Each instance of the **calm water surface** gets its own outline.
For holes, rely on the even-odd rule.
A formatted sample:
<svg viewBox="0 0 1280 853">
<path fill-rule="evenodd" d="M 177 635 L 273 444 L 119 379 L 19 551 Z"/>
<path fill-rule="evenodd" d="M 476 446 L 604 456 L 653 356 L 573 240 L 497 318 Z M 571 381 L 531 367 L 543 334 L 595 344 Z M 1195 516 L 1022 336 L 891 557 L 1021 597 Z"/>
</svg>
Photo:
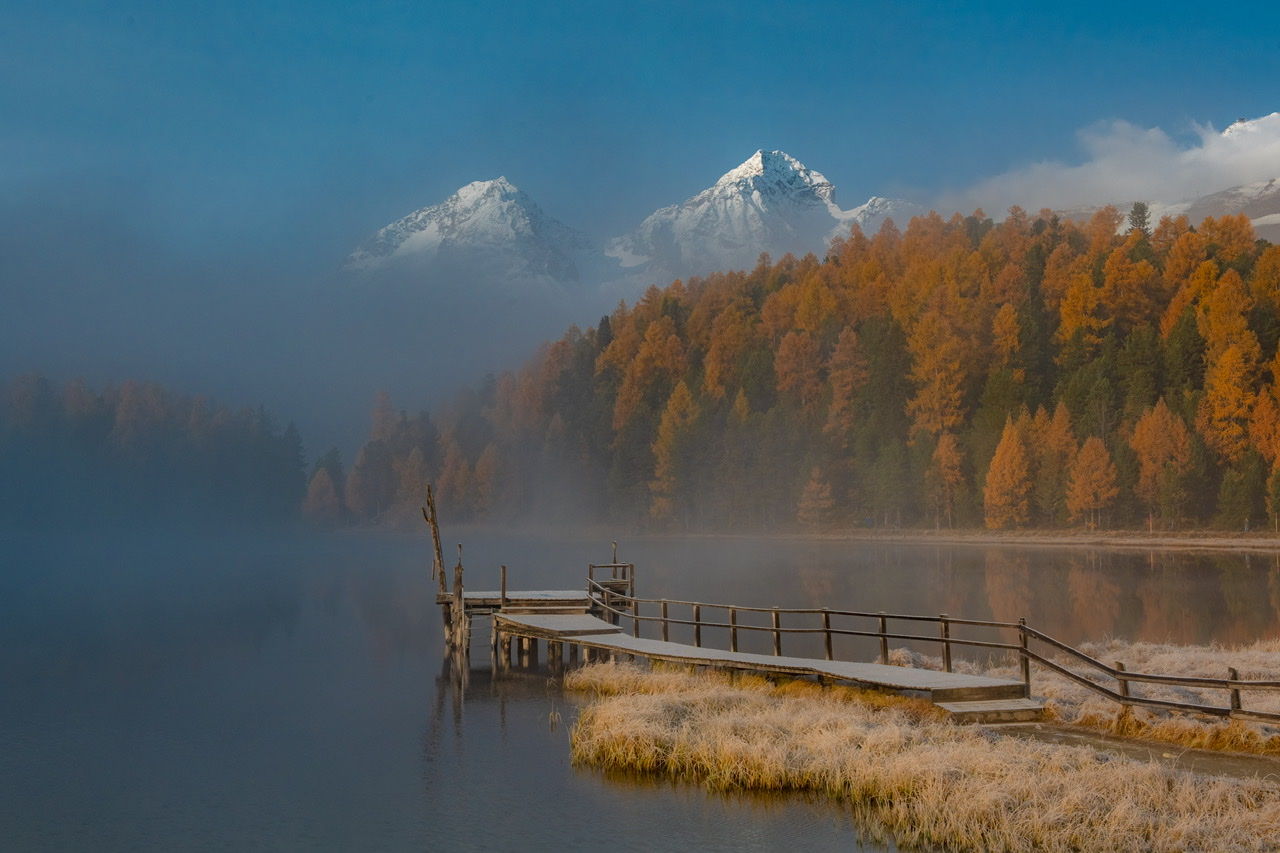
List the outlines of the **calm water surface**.
<svg viewBox="0 0 1280 853">
<path fill-rule="evenodd" d="M 357 536 L 246 540 L 142 535 L 86 538 L 8 537 L 0 540 L 0 833 L 4 850 L 659 850 L 888 849 L 860 843 L 841 806 L 795 798 L 720 797 L 694 786 L 608 778 L 568 763 L 568 731 L 576 706 L 537 672 L 493 676 L 479 641 L 466 687 L 459 686 L 445 665 L 426 536 Z M 640 595 L 761 605 L 816 606 L 1011 619 L 1020 616 L 1063 640 L 1127 638 L 1232 643 L 1280 634 L 1280 572 L 1272 558 L 716 539 L 652 539 L 620 542 L 620 558 L 637 562 Z M 462 532 L 469 587 L 497 587 L 499 564 L 509 564 L 511 587 L 580 588 L 588 561 L 607 562 L 611 545 L 596 539 L 496 535 Z"/>
</svg>

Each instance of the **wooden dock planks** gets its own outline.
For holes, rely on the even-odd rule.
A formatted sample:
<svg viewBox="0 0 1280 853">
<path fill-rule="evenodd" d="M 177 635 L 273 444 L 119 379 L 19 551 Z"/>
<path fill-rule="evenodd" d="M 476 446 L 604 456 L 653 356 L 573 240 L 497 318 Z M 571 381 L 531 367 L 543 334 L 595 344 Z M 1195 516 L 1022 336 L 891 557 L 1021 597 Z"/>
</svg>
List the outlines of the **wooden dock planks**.
<svg viewBox="0 0 1280 853">
<path fill-rule="evenodd" d="M 499 612 L 494 614 L 496 631 L 507 634 L 545 639 L 552 643 L 565 641 L 588 648 L 616 654 L 636 655 L 675 663 L 799 677 L 811 677 L 910 694 L 922 694 L 939 704 L 955 703 L 957 715 L 963 711 L 965 719 L 978 719 L 980 709 L 963 703 L 988 702 L 991 709 L 1012 710 L 1011 701 L 1017 700 L 1019 711 L 1025 712 L 1042 707 L 1027 698 L 1023 682 L 971 675 L 869 663 L 832 661 L 727 651 L 630 636 L 614 625 L 589 615 L 526 614 Z"/>
</svg>

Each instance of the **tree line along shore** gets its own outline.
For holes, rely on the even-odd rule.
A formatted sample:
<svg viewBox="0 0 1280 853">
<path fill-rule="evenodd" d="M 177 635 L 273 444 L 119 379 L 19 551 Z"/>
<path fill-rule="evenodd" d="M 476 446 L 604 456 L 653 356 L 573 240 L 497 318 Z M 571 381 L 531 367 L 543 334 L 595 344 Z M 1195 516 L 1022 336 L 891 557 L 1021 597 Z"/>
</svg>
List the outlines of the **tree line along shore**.
<svg viewBox="0 0 1280 853">
<path fill-rule="evenodd" d="M 1082 224 L 1013 207 L 1000 223 L 984 215 L 920 216 L 901 231 L 891 220 L 869 237 L 856 228 L 820 257 L 762 259 L 754 269 L 672 282 L 543 347 L 521 368 L 490 377 L 433 412 L 397 413 L 386 394 L 378 397 L 370 437 L 347 471 L 336 458 L 312 470 L 313 513 L 355 521 L 410 516 L 425 481 L 435 481 L 441 504 L 456 521 L 538 517 L 618 524 L 640 531 L 830 531 L 910 529 L 1228 531 L 1274 529 L 1280 521 L 1280 403 L 1276 397 L 1280 332 L 1280 248 L 1257 238 L 1246 216 L 1150 221 L 1143 204 L 1127 214 L 1107 207 Z"/>
</svg>

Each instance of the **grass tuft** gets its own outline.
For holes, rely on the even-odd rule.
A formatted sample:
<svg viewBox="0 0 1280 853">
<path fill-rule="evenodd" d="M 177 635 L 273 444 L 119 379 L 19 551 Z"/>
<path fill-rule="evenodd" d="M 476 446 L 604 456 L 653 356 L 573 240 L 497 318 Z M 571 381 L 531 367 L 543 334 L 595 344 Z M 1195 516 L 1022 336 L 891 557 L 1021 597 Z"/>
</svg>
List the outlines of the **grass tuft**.
<svg viewBox="0 0 1280 853">
<path fill-rule="evenodd" d="M 603 663 L 574 671 L 565 680 L 569 689 L 590 691 L 598 699 L 583 709 L 572 729 L 573 761 L 612 770 L 635 770 L 703 783 L 707 788 L 814 792 L 849 802 L 871 836 L 892 836 L 899 845 L 999 851 L 1220 850 L 1275 850 L 1275 828 L 1280 825 L 1280 785 L 1274 781 L 1207 778 L 1099 753 L 1087 748 L 1052 745 L 995 736 L 980 728 L 952 724 L 924 701 L 802 682 L 773 685 L 761 679 Z"/>
</svg>

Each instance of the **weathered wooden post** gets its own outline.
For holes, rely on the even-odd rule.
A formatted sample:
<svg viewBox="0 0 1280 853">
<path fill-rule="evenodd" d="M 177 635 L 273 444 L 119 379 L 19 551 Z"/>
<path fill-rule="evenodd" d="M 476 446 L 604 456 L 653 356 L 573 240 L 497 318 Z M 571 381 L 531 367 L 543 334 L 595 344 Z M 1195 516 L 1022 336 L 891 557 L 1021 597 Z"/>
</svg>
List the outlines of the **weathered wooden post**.
<svg viewBox="0 0 1280 853">
<path fill-rule="evenodd" d="M 776 607 L 772 611 L 773 656 L 781 656 L 781 641 L 780 618 L 780 611 Z"/>
<path fill-rule="evenodd" d="M 469 630 L 469 617 L 465 608 L 463 579 L 462 546 L 458 544 L 458 562 L 455 567 L 451 609 L 452 628 L 451 647 L 465 654 L 468 650 Z"/>
<path fill-rule="evenodd" d="M 694 642 L 695 647 L 701 647 L 701 604 L 693 604 Z"/>
<path fill-rule="evenodd" d="M 885 611 L 880 611 L 878 618 L 878 625 L 880 640 L 880 663 L 887 665 L 889 661 L 889 656 L 887 632 L 887 621 Z"/>
<path fill-rule="evenodd" d="M 1236 686 L 1230 689 L 1230 707 L 1232 711 L 1238 711 L 1242 710 L 1240 691 Z M 1233 667 L 1228 669 L 1229 678 L 1232 682 L 1236 682 L 1240 679 L 1237 669 Z"/>
<path fill-rule="evenodd" d="M 561 642 L 548 640 L 547 647 L 547 660 L 549 669 L 554 673 L 559 673 L 562 667 L 562 659 L 563 655 Z"/>
<path fill-rule="evenodd" d="M 668 606 L 668 602 L 665 598 L 660 601 L 661 615 L 661 635 L 664 642 L 669 641 Z"/>
<path fill-rule="evenodd" d="M 433 571 L 432 575 L 433 579 L 438 579 L 439 585 L 439 591 L 442 595 L 448 593 L 447 582 L 443 565 L 442 547 L 438 522 L 438 517 L 431 484 L 427 484 L 426 508 L 423 508 L 424 517 L 426 517 L 432 532 L 434 554 Z"/>
<path fill-rule="evenodd" d="M 1019 617 L 1020 662 L 1021 674 L 1027 695 L 1030 696 L 1031 682 L 1029 649 L 1026 617 Z"/>
<path fill-rule="evenodd" d="M 730 639 L 731 651 L 736 653 L 738 650 L 737 620 L 736 609 L 730 607 L 729 611 L 730 631 Z"/>
<path fill-rule="evenodd" d="M 948 618 L 948 614 L 940 614 L 940 632 L 942 640 L 943 662 L 944 671 L 949 673 L 953 671 L 952 664 L 952 650 L 950 640 L 950 628 Z"/>
<path fill-rule="evenodd" d="M 1122 675 L 1119 674 L 1115 676 L 1118 683 L 1118 691 L 1125 700 L 1131 697 L 1129 680 Z M 1125 665 L 1119 661 L 1114 661 L 1114 668 L 1120 673 L 1125 673 L 1126 669 Z"/>
<path fill-rule="evenodd" d="M 505 610 L 507 603 L 507 565 L 501 565 L 500 590 L 500 610 Z"/>
<path fill-rule="evenodd" d="M 832 640 L 830 614 L 828 608 L 823 608 L 822 618 L 824 634 L 825 658 L 829 661 L 833 660 Z"/>
</svg>

